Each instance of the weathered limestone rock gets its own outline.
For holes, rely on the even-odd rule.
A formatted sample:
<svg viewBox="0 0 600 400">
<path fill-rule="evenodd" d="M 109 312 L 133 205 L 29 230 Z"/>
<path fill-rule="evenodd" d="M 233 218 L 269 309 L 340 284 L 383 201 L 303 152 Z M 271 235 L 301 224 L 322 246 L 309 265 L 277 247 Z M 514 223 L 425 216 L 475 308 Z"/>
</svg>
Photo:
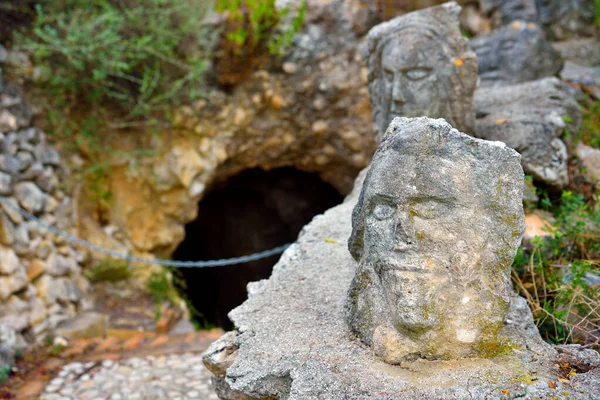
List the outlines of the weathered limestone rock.
<svg viewBox="0 0 600 400">
<path fill-rule="evenodd" d="M 10 175 L 0 172 L 0 195 L 7 196 L 11 194 L 12 190 L 12 179 Z"/>
<path fill-rule="evenodd" d="M 442 120 L 399 118 L 390 124 L 383 141 L 374 156 L 352 219 L 353 231 L 349 241 L 350 252 L 359 263 L 348 297 L 348 317 L 352 330 L 386 362 L 394 364 L 416 358 L 441 359 L 495 355 L 491 347 L 503 348 L 499 344 L 507 338 L 499 336 L 509 307 L 511 285 L 510 268 L 525 229 L 522 202 L 523 194 L 523 175 L 519 154 L 501 143 L 479 140 L 458 132 Z"/>
<path fill-rule="evenodd" d="M 70 271 L 76 268 L 76 261 L 71 258 L 66 258 L 53 252 L 50 256 L 47 261 L 46 270 L 51 276 L 55 277 L 62 276 L 66 274 Z"/>
<path fill-rule="evenodd" d="M 526 215 L 525 220 L 526 226 L 526 230 L 523 236 L 524 242 L 533 242 L 536 237 L 554 236 L 554 228 L 553 226 L 554 218 L 552 214 L 546 211 L 536 209 L 530 214 Z"/>
<path fill-rule="evenodd" d="M 511 296 L 509 310 L 502 333 L 513 339 L 501 344 L 503 353 L 492 359 L 478 358 L 451 360 L 424 360 L 406 361 L 399 365 L 390 365 L 381 360 L 350 331 L 345 316 L 345 299 L 356 270 L 356 264 L 345 245 L 352 231 L 350 220 L 365 176 L 362 172 L 353 191 L 342 204 L 317 217 L 304 228 L 297 243 L 284 252 L 270 279 L 248 284 L 249 300 L 228 314 L 237 328 L 211 345 L 204 357 L 204 364 L 216 375 L 213 381 L 220 399 L 286 399 L 290 400 L 321 399 L 454 399 L 515 398 L 544 399 L 552 396 L 591 399 L 600 384 L 600 370 L 594 369 L 568 378 L 569 382 L 559 381 L 561 372 L 553 366 L 556 351 L 541 340 L 526 301 L 518 296 Z M 600 357 L 587 353 L 584 357 L 592 357 L 592 363 L 600 362 Z M 573 362 L 581 359 L 579 352 L 574 351 Z M 492 353 L 499 348 L 491 346 Z"/>
<path fill-rule="evenodd" d="M 585 173 L 588 178 L 598 187 L 600 187 L 600 150 L 586 145 L 581 143 L 579 143 L 576 148 L 576 153 L 578 158 L 580 158 L 586 171 Z"/>
<path fill-rule="evenodd" d="M 57 187 L 58 183 L 58 179 L 55 174 L 52 167 L 47 167 L 37 175 L 35 182 L 42 189 L 47 192 L 51 192 Z"/>
<path fill-rule="evenodd" d="M 535 80 L 543 77 L 557 75 L 563 67 L 563 62 L 558 52 L 545 40 L 543 30 L 534 23 L 528 23 L 524 21 L 516 21 L 511 24 L 494 31 L 489 34 L 475 38 L 470 41 L 470 46 L 477 55 L 478 70 L 481 81 L 481 86 L 512 84 Z"/>
<path fill-rule="evenodd" d="M 463 3 L 463 9 L 461 12 L 460 19 L 461 27 L 472 36 L 476 36 L 488 33 L 492 30 L 491 21 L 486 16 L 482 14 L 477 4 L 475 3 Z"/>
<path fill-rule="evenodd" d="M 453 1 L 445 4 L 400 16 L 373 28 L 368 35 L 368 71 L 369 93 L 371 99 L 375 141 L 379 142 L 392 119 L 397 116 L 443 118 L 459 130 L 469 133 L 474 132 L 474 117 L 472 97 L 477 83 L 477 64 L 474 53 L 469 50 L 467 40 L 461 34 L 459 23 L 460 6 Z"/>
<path fill-rule="evenodd" d="M 7 153 L 3 154 L 5 155 L 0 155 L 0 170 L 4 171 L 10 175 L 14 175 L 18 173 L 20 169 L 20 164 L 19 160 L 15 157 Z"/>
<path fill-rule="evenodd" d="M 544 27 L 548 40 L 561 40 L 581 36 L 593 36 L 595 33 L 595 7 L 594 0 L 572 0 L 568 1 L 562 0 L 537 1 L 539 21 Z"/>
<path fill-rule="evenodd" d="M 81 314 L 75 318 L 64 322 L 59 325 L 55 332 L 57 336 L 63 337 L 69 340 L 81 339 L 106 336 L 106 332 L 108 327 L 108 318 L 106 315 L 94 312 L 87 312 Z"/>
<path fill-rule="evenodd" d="M 600 65 L 600 40 L 597 38 L 581 38 L 579 39 L 575 39 L 557 42 L 553 42 L 552 45 L 561 55 L 564 60 L 570 61 L 583 66 L 596 66 Z"/>
<path fill-rule="evenodd" d="M 529 22 L 535 22 L 538 18 L 535 0 L 479 0 L 481 10 L 487 15 L 491 17 L 493 23 L 496 28 L 502 26 L 508 25 L 514 21 L 521 20 Z"/>
<path fill-rule="evenodd" d="M 37 297 L 32 301 L 32 308 L 31 313 L 29 319 L 29 323 L 32 327 L 40 324 L 44 322 L 48 315 L 46 306 L 44 302 L 41 298 Z"/>
<path fill-rule="evenodd" d="M 61 161 L 60 156 L 57 150 L 50 148 L 45 147 L 38 150 L 39 154 L 38 158 L 44 165 L 61 166 Z"/>
<path fill-rule="evenodd" d="M 10 219 L 4 213 L 0 211 L 0 243 L 7 246 L 11 246 L 14 240 L 15 233 L 14 230 L 14 226 Z"/>
<path fill-rule="evenodd" d="M 24 341 L 23 337 L 19 335 L 19 334 L 9 327 L 5 325 L 0 325 L 0 343 L 5 345 L 14 350 L 24 350 L 26 346 L 26 342 Z"/>
<path fill-rule="evenodd" d="M 10 219 L 10 220 L 16 224 L 23 222 L 23 218 L 21 214 L 17 212 L 14 208 L 19 206 L 17 200 L 13 198 L 9 198 L 5 201 L 10 204 L 12 207 L 6 206 L 8 205 L 4 202 L 0 203 L 0 206 L 4 212 Z"/>
<path fill-rule="evenodd" d="M 46 267 L 47 269 L 45 262 L 39 259 L 34 259 L 30 264 L 27 269 L 27 274 L 29 282 L 33 282 L 34 281 L 40 276 L 46 272 Z"/>
<path fill-rule="evenodd" d="M 47 197 L 47 195 L 38 188 L 34 183 L 30 182 L 23 182 L 15 185 L 15 195 L 22 207 L 27 211 L 31 213 L 38 213 L 43 211 Z"/>
<path fill-rule="evenodd" d="M 12 294 L 17 292 L 26 287 L 28 282 L 27 276 L 23 268 L 19 268 L 12 274 L 8 276 L 0 276 L 0 301 L 8 299 Z"/>
<path fill-rule="evenodd" d="M 11 328 L 9 326 L 0 324 L 0 370 L 4 370 L 6 368 L 12 368 L 15 363 L 15 352 L 24 350 L 26 346 L 24 339 Z"/>
<path fill-rule="evenodd" d="M 583 91 L 588 93 L 597 99 L 600 99 L 600 67 L 592 67 L 580 65 L 567 60 L 560 74 L 561 79 L 572 84 L 574 84 L 581 88 Z"/>
<path fill-rule="evenodd" d="M 496 27 L 509 24 L 517 20 L 523 20 L 543 24 L 548 40 L 562 40 L 579 36 L 594 36 L 594 0 L 518 0 L 479 0 L 482 11 L 491 17 L 493 22 Z"/>
<path fill-rule="evenodd" d="M 566 146 L 560 138 L 565 129 L 575 131 L 581 123 L 582 111 L 577 102 L 561 82 L 555 78 L 546 78 L 536 81 L 510 86 L 478 89 L 475 93 L 476 123 L 476 136 L 484 139 L 501 141 L 522 154 L 522 164 L 526 174 L 532 175 L 534 179 L 555 187 L 565 187 L 568 183 L 567 158 Z"/>
<path fill-rule="evenodd" d="M 14 252 L 11 248 L 7 248 L 1 245 L 0 246 L 0 274 L 9 275 L 15 272 L 19 267 L 19 260 Z"/>
</svg>

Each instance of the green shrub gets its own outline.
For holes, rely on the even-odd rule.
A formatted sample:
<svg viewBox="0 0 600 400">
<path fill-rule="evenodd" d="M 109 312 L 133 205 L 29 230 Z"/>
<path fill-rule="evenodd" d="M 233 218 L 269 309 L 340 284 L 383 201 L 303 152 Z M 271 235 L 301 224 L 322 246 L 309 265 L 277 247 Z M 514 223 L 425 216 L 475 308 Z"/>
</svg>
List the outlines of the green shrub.
<svg viewBox="0 0 600 400">
<path fill-rule="evenodd" d="M 153 271 L 146 281 L 146 285 L 151 296 L 155 304 L 155 320 L 159 319 L 161 315 L 163 303 L 168 302 L 175 304 L 174 300 L 177 296 L 172 279 L 173 276 L 166 270 L 161 270 L 159 271 Z"/>
<path fill-rule="evenodd" d="M 306 9 L 306 1 L 302 0 L 298 8 L 290 8 L 276 9 L 276 0 L 217 0 L 216 10 L 227 16 L 222 34 L 222 44 L 217 55 L 215 65 L 217 81 L 223 85 L 236 85 L 244 80 L 258 69 L 267 55 L 281 55 L 291 43 L 295 35 L 300 29 L 303 23 Z"/>
<path fill-rule="evenodd" d="M 117 260 L 109 258 L 106 258 L 89 270 L 86 274 L 87 278 L 93 283 L 98 282 L 107 282 L 105 281 L 114 282 L 129 279 L 131 275 L 131 271 L 128 262 L 121 260 Z"/>
<path fill-rule="evenodd" d="M 147 281 L 147 287 L 153 299 L 157 303 L 161 303 L 170 299 L 172 295 L 173 291 L 173 285 L 169 277 L 167 272 L 163 271 L 157 272 L 157 271 L 152 272 Z"/>
<path fill-rule="evenodd" d="M 565 131 L 565 138 L 570 146 L 572 147 L 579 143 L 583 143 L 600 149 L 600 100 L 593 101 L 589 97 L 581 104 L 584 111 L 581 128 L 576 132 Z M 568 123 L 571 122 L 571 117 L 566 115 L 563 119 Z"/>
<path fill-rule="evenodd" d="M 513 276 L 515 284 L 520 293 L 528 300 L 541 333 L 549 342 L 558 343 L 581 341 L 588 342 L 596 340 L 592 332 L 600 330 L 600 292 L 597 288 L 588 286 L 585 279 L 586 274 L 593 272 L 600 273 L 600 208 L 593 209 L 585 203 L 582 196 L 565 190 L 561 197 L 561 205 L 555 209 L 556 224 L 552 235 L 542 240 L 537 238 L 532 249 L 526 250 L 520 247 L 513 265 Z"/>
<path fill-rule="evenodd" d="M 581 141 L 593 147 L 600 148 L 600 100 L 597 100 L 589 105 L 584 111 L 582 126 L 580 136 Z"/>
<path fill-rule="evenodd" d="M 55 108 L 62 114 L 82 110 L 85 116 L 95 115 L 102 121 L 113 119 L 115 111 L 123 120 L 106 124 L 117 128 L 139 126 L 140 121 L 156 124 L 161 121 L 154 118 L 172 109 L 179 103 L 195 99 L 204 94 L 206 72 L 215 55 L 226 75 L 228 68 L 251 68 L 255 64 L 238 65 L 245 60 L 257 58 L 265 48 L 271 54 L 282 54 L 302 25 L 306 8 L 305 0 L 296 8 L 275 9 L 275 0 L 213 0 L 161 0 L 41 0 L 36 6 L 36 18 L 29 33 L 16 34 L 16 48 L 31 53 L 36 69 L 35 79 L 51 88 Z M 225 14 L 223 45 L 217 55 L 215 49 L 219 28 L 207 18 L 215 11 Z"/>
<path fill-rule="evenodd" d="M 17 47 L 30 53 L 33 57 L 35 65 L 41 69 L 42 79 L 51 89 L 58 105 L 70 108 L 81 102 L 87 106 L 106 107 L 108 103 L 124 111 L 126 119 L 146 117 L 157 111 L 163 111 L 178 101 L 196 98 L 201 94 L 200 85 L 212 54 L 212 35 L 206 23 L 206 16 L 212 5 L 205 0 L 65 0 L 61 1 L 43 0 L 36 8 L 37 16 L 30 35 L 17 35 Z"/>
<path fill-rule="evenodd" d="M 227 12 L 229 22 L 227 39 L 235 44 L 239 49 L 244 48 L 253 50 L 262 44 L 266 44 L 271 54 L 282 54 L 283 50 L 290 45 L 295 35 L 303 24 L 306 8 L 306 0 L 303 0 L 299 8 L 291 16 L 292 8 L 276 9 L 276 0 L 218 0 L 216 6 L 218 12 Z M 281 28 L 287 17 L 291 17 L 285 28 Z"/>
<path fill-rule="evenodd" d="M 8 380 L 9 376 L 11 372 L 10 368 L 6 367 L 2 367 L 4 368 L 0 369 L 0 384 L 5 384 Z"/>
</svg>

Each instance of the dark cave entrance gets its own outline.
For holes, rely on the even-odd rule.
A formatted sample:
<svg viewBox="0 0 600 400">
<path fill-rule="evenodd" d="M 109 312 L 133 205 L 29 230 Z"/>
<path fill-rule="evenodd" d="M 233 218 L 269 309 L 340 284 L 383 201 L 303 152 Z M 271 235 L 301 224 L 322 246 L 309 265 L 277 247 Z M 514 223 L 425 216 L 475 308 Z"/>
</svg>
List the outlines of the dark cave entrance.
<svg viewBox="0 0 600 400">
<path fill-rule="evenodd" d="M 295 241 L 300 230 L 316 215 L 340 203 L 344 199 L 332 186 L 322 181 L 318 176 L 287 167 L 267 171 L 256 169 L 247 170 L 222 183 L 214 185 L 198 205 L 198 218 L 185 226 L 185 238 L 173 255 L 174 260 L 204 260 L 237 257 L 269 249 Z M 191 303 L 202 315 L 199 322 L 231 329 L 232 325 L 227 316 L 228 312 L 243 302 L 247 298 L 246 283 L 269 277 L 273 267 L 281 255 L 276 255 L 265 259 L 231 266 L 204 268 L 179 268 L 187 287 L 184 291 Z"/>
</svg>

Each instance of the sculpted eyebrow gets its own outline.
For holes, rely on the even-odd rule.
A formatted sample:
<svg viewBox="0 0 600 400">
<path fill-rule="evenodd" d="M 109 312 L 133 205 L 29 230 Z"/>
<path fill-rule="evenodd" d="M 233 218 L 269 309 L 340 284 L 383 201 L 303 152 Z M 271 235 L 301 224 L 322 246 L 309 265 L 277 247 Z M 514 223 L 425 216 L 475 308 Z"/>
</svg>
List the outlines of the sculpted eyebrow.
<svg viewBox="0 0 600 400">
<path fill-rule="evenodd" d="M 454 203 L 456 199 L 454 196 L 448 193 L 441 193 L 439 194 L 428 194 L 418 195 L 411 198 L 412 201 L 434 201 L 442 203 Z"/>
<path fill-rule="evenodd" d="M 377 193 L 370 197 L 369 201 L 370 203 L 375 201 L 387 203 L 395 205 L 398 202 L 397 199 L 390 195 L 378 193 Z"/>
</svg>

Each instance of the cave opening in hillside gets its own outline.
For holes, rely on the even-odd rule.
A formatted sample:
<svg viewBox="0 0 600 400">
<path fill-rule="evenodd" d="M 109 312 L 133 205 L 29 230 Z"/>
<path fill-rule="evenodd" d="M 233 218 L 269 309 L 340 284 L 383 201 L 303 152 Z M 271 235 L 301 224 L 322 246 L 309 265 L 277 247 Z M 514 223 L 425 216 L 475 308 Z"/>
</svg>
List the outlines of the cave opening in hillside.
<svg viewBox="0 0 600 400">
<path fill-rule="evenodd" d="M 174 260 L 203 260 L 238 257 L 266 250 L 295 241 L 301 229 L 315 216 L 340 203 L 344 199 L 332 186 L 322 181 L 318 176 L 287 167 L 266 171 L 259 169 L 246 170 L 224 182 L 214 185 L 198 204 L 198 218 L 185 226 L 185 238 L 173 255 Z M 179 268 L 187 289 L 182 289 L 192 305 L 202 315 L 196 319 L 203 324 L 216 325 L 229 330 L 233 327 L 226 314 L 241 303 L 247 298 L 246 286 L 248 282 L 268 278 L 280 254 L 260 260 L 231 266 L 203 268 Z"/>
</svg>

